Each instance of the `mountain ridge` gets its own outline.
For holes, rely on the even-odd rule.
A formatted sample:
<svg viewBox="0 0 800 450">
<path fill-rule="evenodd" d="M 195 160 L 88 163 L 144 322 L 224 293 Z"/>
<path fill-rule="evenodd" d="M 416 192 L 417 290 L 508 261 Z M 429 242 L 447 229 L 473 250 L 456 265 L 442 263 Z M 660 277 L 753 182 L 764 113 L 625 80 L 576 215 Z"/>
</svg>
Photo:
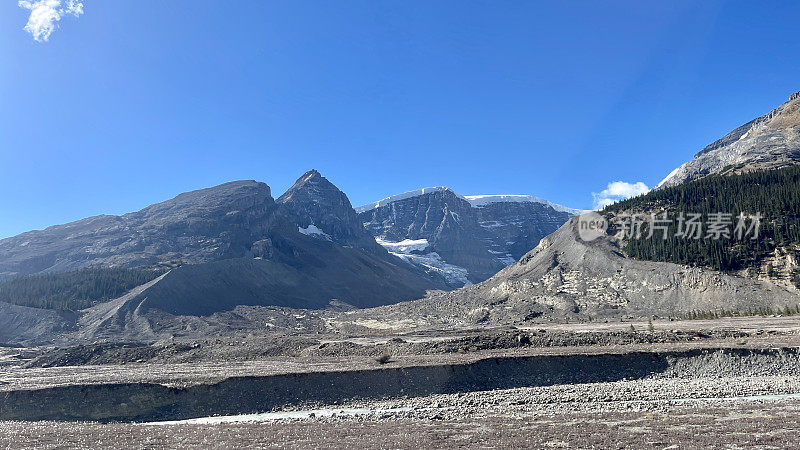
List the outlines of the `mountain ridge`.
<svg viewBox="0 0 800 450">
<path fill-rule="evenodd" d="M 458 287 L 486 280 L 504 267 L 514 262 L 537 244 L 541 238 L 554 231 L 569 218 L 581 211 L 564 207 L 533 196 L 513 195 L 495 195 L 463 196 L 448 187 L 434 187 L 405 192 L 358 208 L 360 219 L 368 231 L 389 251 L 429 271 L 443 272 L 451 287 Z"/>
<path fill-rule="evenodd" d="M 17 236 L 0 241 L 0 272 L 11 276 L 72 270 L 94 267 L 159 267 L 171 270 L 143 293 L 130 313 L 157 309 L 178 315 L 208 314 L 235 308 L 238 304 L 314 308 L 325 308 L 332 300 L 361 307 L 422 297 L 429 290 L 447 287 L 441 279 L 431 276 L 387 252 L 363 228 L 346 195 L 313 169 L 303 175 L 288 193 L 275 201 L 267 184 L 251 180 L 236 181 L 185 193 L 128 214 L 83 220 Z M 329 233 L 330 241 L 301 231 L 315 222 Z"/>
<path fill-rule="evenodd" d="M 762 170 L 783 167 L 800 163 L 800 92 L 790 94 L 790 99 L 771 111 L 736 128 L 721 138 L 708 145 L 695 154 L 693 159 L 672 170 L 655 188 L 669 187 L 716 173 L 738 173 L 742 171 Z"/>
<path fill-rule="evenodd" d="M 558 211 L 579 214 L 585 210 L 571 208 L 534 196 L 523 194 L 493 194 L 461 195 L 451 188 L 444 186 L 434 186 L 408 191 L 390 196 L 380 200 L 363 205 L 354 208 L 358 214 L 398 201 L 435 192 L 448 191 L 466 200 L 473 206 L 482 206 L 490 203 L 501 202 L 527 202 L 540 203 L 551 207 Z"/>
</svg>

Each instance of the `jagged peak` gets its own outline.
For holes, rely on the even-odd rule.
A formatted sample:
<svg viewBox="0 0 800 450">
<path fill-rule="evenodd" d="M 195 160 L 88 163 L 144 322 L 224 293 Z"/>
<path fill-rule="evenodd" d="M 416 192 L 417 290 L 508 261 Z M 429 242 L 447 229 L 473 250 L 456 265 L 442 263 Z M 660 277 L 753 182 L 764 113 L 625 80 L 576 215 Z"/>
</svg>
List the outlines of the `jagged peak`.
<svg viewBox="0 0 800 450">
<path fill-rule="evenodd" d="M 360 213 L 378 208 L 401 200 L 439 192 L 449 192 L 460 198 L 466 200 L 465 198 L 448 187 L 444 186 L 437 186 L 435 187 L 428 187 L 406 192 L 388 197 L 372 203 L 355 208 L 356 212 Z"/>
<path fill-rule="evenodd" d="M 346 195 L 336 186 L 315 169 L 308 171 L 298 178 L 291 188 L 290 188 L 282 195 L 277 200 L 278 203 L 285 203 L 291 201 L 298 192 L 305 192 L 312 197 L 323 195 L 323 191 L 329 193 L 334 193 L 340 196 Z"/>
<path fill-rule="evenodd" d="M 301 176 L 292 187 L 276 200 L 281 207 L 295 222 L 300 233 L 345 245 L 352 246 L 368 250 L 373 253 L 381 249 L 363 226 L 352 206 L 346 194 L 315 170 L 310 170 Z"/>
<path fill-rule="evenodd" d="M 310 181 L 314 179 L 321 178 L 325 179 L 324 178 L 319 171 L 315 169 L 311 169 L 302 175 L 297 181 L 300 182 L 305 182 Z"/>
</svg>

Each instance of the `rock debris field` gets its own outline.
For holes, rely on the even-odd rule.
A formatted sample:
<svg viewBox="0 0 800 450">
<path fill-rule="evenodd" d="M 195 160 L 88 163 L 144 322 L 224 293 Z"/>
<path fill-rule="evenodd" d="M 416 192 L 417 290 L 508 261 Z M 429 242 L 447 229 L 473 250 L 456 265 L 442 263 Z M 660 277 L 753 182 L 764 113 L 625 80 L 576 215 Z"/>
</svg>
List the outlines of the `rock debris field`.
<svg viewBox="0 0 800 450">
<path fill-rule="evenodd" d="M 180 343 L 191 350 L 191 357 L 175 349 L 176 342 L 137 350 L 139 363 L 118 347 L 94 347 L 95 360 L 85 358 L 86 349 L 0 348 L 0 448 L 176 448 L 250 448 L 522 448 L 796 448 L 800 441 L 795 431 L 800 420 L 800 319 L 776 317 L 654 323 L 653 331 L 637 331 L 623 340 L 628 323 L 543 326 L 534 330 L 478 328 L 421 335 L 383 336 L 295 336 L 292 345 L 300 348 L 268 356 L 224 351 L 229 342 Z M 373 354 L 394 350 L 388 362 L 378 363 Z M 341 351 L 318 352 L 321 342 Z M 545 346 L 540 336 L 549 334 L 554 338 Z M 634 329 L 646 330 L 646 324 L 635 323 Z M 229 361 L 219 362 L 220 354 L 228 354 Z M 507 338 L 522 335 L 533 339 Z"/>
</svg>

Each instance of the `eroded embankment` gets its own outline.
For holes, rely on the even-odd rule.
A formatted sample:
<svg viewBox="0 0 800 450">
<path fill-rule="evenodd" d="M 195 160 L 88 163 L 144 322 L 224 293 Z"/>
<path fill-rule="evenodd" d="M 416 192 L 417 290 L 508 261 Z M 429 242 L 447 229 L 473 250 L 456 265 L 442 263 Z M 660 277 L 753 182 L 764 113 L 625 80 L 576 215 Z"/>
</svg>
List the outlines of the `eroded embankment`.
<svg viewBox="0 0 800 450">
<path fill-rule="evenodd" d="M 622 354 L 576 355 L 489 358 L 466 364 L 427 366 L 332 372 L 299 373 L 231 378 L 215 383 L 178 388 L 149 383 L 136 383 L 65 386 L 32 390 L 19 390 L 0 393 L 0 420 L 82 420 L 117 421 L 173 420 L 216 415 L 232 415 L 266 411 L 282 406 L 306 403 L 332 403 L 352 399 L 371 399 L 522 387 L 602 382 L 660 377 L 690 378 L 727 376 L 800 375 L 800 351 L 796 348 L 768 349 L 741 349 L 692 350 L 681 352 L 638 352 Z"/>
</svg>

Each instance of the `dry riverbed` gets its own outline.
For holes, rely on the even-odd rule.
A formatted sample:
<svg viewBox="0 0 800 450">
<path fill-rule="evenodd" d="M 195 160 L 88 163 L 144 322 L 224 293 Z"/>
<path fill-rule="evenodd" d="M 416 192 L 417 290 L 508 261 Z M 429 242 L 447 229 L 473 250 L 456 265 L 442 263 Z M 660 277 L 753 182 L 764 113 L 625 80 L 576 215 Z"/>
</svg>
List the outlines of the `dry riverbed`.
<svg viewBox="0 0 800 450">
<path fill-rule="evenodd" d="M 323 405 L 268 415 L 202 419 L 178 423 L 126 423 L 0 422 L 0 448 L 242 448 L 660 448 L 796 448 L 800 443 L 800 401 L 793 393 L 800 392 L 797 377 L 764 377 L 756 379 L 729 379 L 684 381 L 636 381 L 515 389 L 334 405 Z"/>
<path fill-rule="evenodd" d="M 272 356 L 251 354 L 259 343 L 276 341 L 270 336 L 200 343 L 169 343 L 149 349 L 96 346 L 78 349 L 0 349 L 0 411 L 13 416 L 15 405 L 38 404 L 34 412 L 52 407 L 45 402 L 64 402 L 63 411 L 77 410 L 87 404 L 114 410 L 124 403 L 131 418 L 141 413 L 141 418 L 107 423 L 76 421 L 0 421 L 0 448 L 227 448 L 243 446 L 261 448 L 719 448 L 800 448 L 800 344 L 798 317 L 776 318 L 736 318 L 707 321 L 655 322 L 651 332 L 647 322 L 626 323 L 544 325 L 525 329 L 469 329 L 407 333 L 398 335 L 292 336 L 286 349 L 271 348 Z M 121 382 L 129 399 L 157 399 L 170 408 L 143 413 L 128 401 L 108 400 L 108 394 L 119 395 Z M 374 355 L 392 351 L 388 364 L 377 364 Z M 57 363 L 89 357 L 89 361 L 75 367 Z M 279 396 L 281 401 L 263 403 L 258 396 Z M 148 357 L 139 361 L 128 361 L 131 354 Z M 25 394 L 43 389 L 41 396 Z M 87 399 L 74 401 L 75 392 Z"/>
</svg>

